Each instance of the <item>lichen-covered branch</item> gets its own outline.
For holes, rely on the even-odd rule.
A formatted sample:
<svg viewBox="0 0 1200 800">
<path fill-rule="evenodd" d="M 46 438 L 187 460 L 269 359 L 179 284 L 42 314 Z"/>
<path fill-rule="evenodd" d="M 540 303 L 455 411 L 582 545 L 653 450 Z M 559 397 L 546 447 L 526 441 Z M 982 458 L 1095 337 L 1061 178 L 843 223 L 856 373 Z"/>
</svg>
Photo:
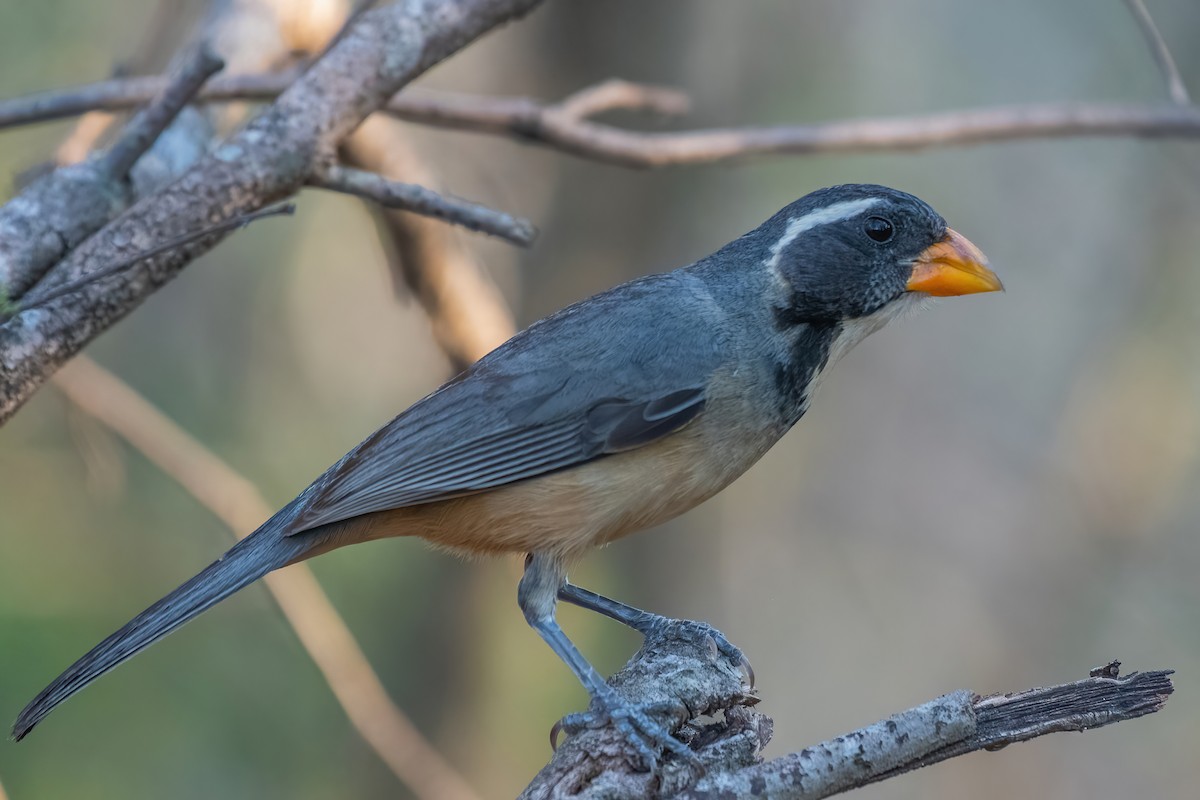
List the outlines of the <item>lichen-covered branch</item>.
<svg viewBox="0 0 1200 800">
<path fill-rule="evenodd" d="M 128 175 L 135 161 L 150 148 L 208 77 L 220 69 L 223 63 L 203 45 L 182 63 L 178 71 L 164 82 L 157 97 L 127 125 L 108 152 L 90 161 L 69 165 L 40 177 L 0 209 L 0 286 L 11 304 L 16 302 L 72 249 L 126 209 L 134 197 Z"/>
<path fill-rule="evenodd" d="M 817 800 L 976 750 L 994 749 L 1054 732 L 1087 730 L 1159 711 L 1173 690 L 1169 670 L 1118 676 L 1116 663 L 1079 681 L 1007 695 L 980 696 L 968 691 L 956 691 L 863 728 L 791 754 L 763 762 L 758 755 L 770 739 L 772 723 L 757 706 L 759 698 L 747 689 L 736 666 L 717 654 L 708 637 L 691 625 L 676 625 L 650 637 L 626 667 L 609 682 L 631 702 L 664 704 L 666 719 L 671 717 L 706 769 L 702 775 L 678 760 L 667 760 L 658 776 L 641 770 L 640 762 L 614 728 L 591 729 L 567 740 L 524 792 L 523 799 L 576 798 L 679 798 L 689 800 L 772 798 L 776 800 Z"/>
<path fill-rule="evenodd" d="M 534 8 L 541 0 L 408 0 L 366 12 L 347 34 L 241 131 L 185 172 L 180 179 L 138 203 L 86 241 L 55 266 L 56 281 L 76 281 L 116 261 L 127 260 L 158 245 L 285 198 L 299 189 L 313 173 L 333 162 L 339 142 L 367 116 L 412 79 L 489 30 Z M 99 287 L 83 290 L 51 305 L 16 314 L 0 328 L 0 422 L 6 420 L 58 367 L 101 332 L 129 312 L 215 242 L 206 240 L 139 263 Z"/>
</svg>

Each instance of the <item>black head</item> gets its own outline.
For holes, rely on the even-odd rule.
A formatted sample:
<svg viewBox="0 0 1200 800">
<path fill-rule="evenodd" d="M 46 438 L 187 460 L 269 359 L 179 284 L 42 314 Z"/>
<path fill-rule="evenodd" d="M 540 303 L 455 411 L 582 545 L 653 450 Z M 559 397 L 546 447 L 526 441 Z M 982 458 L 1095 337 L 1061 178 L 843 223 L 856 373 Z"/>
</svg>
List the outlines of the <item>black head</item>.
<svg viewBox="0 0 1200 800">
<path fill-rule="evenodd" d="M 957 294 L 999 288 L 999 283 L 986 267 L 983 255 L 962 237 L 949 229 L 944 219 L 926 203 L 913 195 L 879 185 L 853 184 L 818 190 L 787 206 L 750 235 L 766 250 L 765 263 L 785 285 L 788 296 L 780 312 L 794 322 L 847 320 L 870 315 L 909 292 L 922 291 L 933 294 Z M 980 288 L 956 284 L 948 289 L 943 283 L 947 269 L 961 274 L 964 263 Z M 937 261 L 939 281 L 915 282 L 920 265 Z"/>
</svg>

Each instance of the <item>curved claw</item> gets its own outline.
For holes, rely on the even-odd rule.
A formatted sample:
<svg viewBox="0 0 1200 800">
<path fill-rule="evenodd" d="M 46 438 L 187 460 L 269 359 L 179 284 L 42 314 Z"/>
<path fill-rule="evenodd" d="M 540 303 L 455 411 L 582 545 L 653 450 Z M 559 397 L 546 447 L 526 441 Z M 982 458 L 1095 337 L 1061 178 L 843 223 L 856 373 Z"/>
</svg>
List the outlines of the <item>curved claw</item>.
<svg viewBox="0 0 1200 800">
<path fill-rule="evenodd" d="M 730 642 L 719 630 L 704 622 L 689 620 L 673 621 L 673 624 L 684 626 L 697 634 L 707 636 L 713 644 L 717 652 L 727 658 L 730 662 L 738 665 L 746 673 L 750 690 L 756 686 L 756 677 L 751 663 L 741 650 Z"/>
<path fill-rule="evenodd" d="M 549 736 L 552 752 L 557 752 L 559 743 L 559 736 L 564 732 L 564 718 L 556 722 L 552 727 L 550 731 Z M 570 735 L 568 731 L 568 736 Z"/>
<path fill-rule="evenodd" d="M 749 690 L 753 690 L 756 686 L 756 676 L 752 664 L 743 654 L 741 658 L 741 666 L 746 673 Z"/>
</svg>

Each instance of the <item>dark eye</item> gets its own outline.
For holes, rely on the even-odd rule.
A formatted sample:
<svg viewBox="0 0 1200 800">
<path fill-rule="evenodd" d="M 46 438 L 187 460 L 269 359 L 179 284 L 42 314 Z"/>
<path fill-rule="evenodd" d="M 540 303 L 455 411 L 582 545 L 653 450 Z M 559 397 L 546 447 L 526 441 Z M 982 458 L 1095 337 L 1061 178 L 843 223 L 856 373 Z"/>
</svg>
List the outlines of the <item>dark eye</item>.
<svg viewBox="0 0 1200 800">
<path fill-rule="evenodd" d="M 867 219 L 864 224 L 864 230 L 867 236 L 876 242 L 881 243 L 889 241 L 894 236 L 894 227 L 890 221 L 882 217 L 876 216 L 872 216 Z"/>
</svg>

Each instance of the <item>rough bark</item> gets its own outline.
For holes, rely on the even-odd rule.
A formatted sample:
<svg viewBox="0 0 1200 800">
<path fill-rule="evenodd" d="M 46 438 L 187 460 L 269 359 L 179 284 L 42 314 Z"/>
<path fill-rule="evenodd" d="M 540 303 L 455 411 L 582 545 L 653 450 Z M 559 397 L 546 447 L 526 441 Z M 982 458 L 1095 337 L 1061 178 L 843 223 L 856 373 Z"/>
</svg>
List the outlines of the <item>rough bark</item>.
<svg viewBox="0 0 1200 800">
<path fill-rule="evenodd" d="M 967 690 L 956 691 L 863 728 L 764 763 L 759 754 L 771 738 L 772 722 L 760 709 L 758 696 L 746 685 L 740 667 L 719 655 L 709 636 L 693 623 L 680 623 L 652 634 L 623 670 L 609 681 L 630 702 L 664 705 L 663 719 L 674 719 L 681 737 L 694 750 L 703 770 L 670 758 L 654 773 L 645 770 L 632 750 L 612 726 L 585 731 L 567 740 L 521 795 L 522 800 L 643 798 L 817 800 L 977 750 L 993 750 L 1052 732 L 1088 730 L 1161 710 L 1173 688 L 1168 670 L 1118 676 L 1117 661 L 1076 682 L 1005 695 L 980 696 Z"/>
<path fill-rule="evenodd" d="M 326 54 L 243 129 L 186 172 L 179 180 L 135 205 L 84 242 L 52 270 L 53 282 L 71 282 L 159 245 L 292 195 L 312 176 L 333 163 L 338 143 L 372 112 L 412 79 L 492 28 L 532 10 L 541 0 L 409 0 L 368 12 Z M 17 313 L 0 328 L 0 423 L 6 420 L 65 361 L 221 239 L 217 235 L 148 260 L 45 306 Z"/>
</svg>

